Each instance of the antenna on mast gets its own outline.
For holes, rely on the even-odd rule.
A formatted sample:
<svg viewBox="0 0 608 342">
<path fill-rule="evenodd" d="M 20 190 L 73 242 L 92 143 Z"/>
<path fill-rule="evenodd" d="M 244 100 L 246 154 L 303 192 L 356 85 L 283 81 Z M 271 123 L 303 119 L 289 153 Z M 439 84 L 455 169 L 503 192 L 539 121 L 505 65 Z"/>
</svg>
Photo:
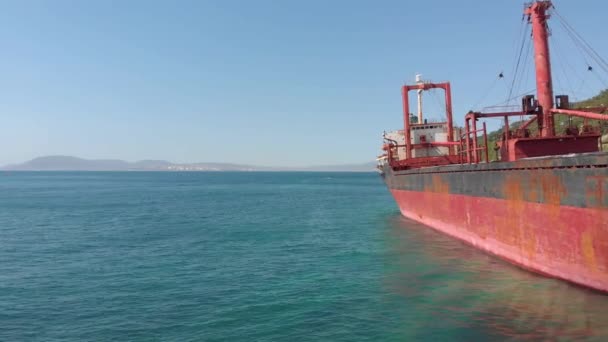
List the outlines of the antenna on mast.
<svg viewBox="0 0 608 342">
<path fill-rule="evenodd" d="M 423 121 L 422 100 L 422 94 L 423 90 L 418 88 L 417 93 L 418 108 L 417 119 L 417 124 L 421 124 L 425 121 Z M 416 84 L 420 85 L 424 83 L 422 79 L 422 75 L 420 74 L 416 74 L 415 77 Z"/>
</svg>

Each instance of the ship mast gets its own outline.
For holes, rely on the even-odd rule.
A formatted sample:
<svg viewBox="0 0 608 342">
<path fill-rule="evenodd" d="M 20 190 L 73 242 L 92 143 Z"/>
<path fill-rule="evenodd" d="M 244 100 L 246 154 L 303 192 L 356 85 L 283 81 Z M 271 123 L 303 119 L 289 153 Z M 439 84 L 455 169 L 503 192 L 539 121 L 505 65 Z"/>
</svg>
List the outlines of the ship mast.
<svg viewBox="0 0 608 342">
<path fill-rule="evenodd" d="M 547 20 L 549 16 L 546 11 L 553 6 L 550 0 L 540 0 L 532 3 L 524 10 L 524 14 L 528 15 L 532 25 L 532 32 L 535 56 L 537 96 L 539 106 L 537 112 L 539 131 L 541 137 L 550 137 L 555 136 L 555 130 L 552 110 L 554 104 L 553 99 L 553 95 L 551 71 L 548 38 L 548 31 Z"/>
<path fill-rule="evenodd" d="M 400 145 L 394 140 L 390 140 L 387 149 L 387 157 L 393 170 L 397 170 L 462 163 L 471 163 L 490 162 L 487 139 L 486 128 L 478 129 L 476 123 L 479 118 L 505 118 L 502 139 L 496 142 L 495 149 L 501 162 L 514 162 L 520 159 L 577 153 L 586 153 L 602 151 L 597 141 L 601 136 L 601 127 L 594 127 L 586 122 L 579 130 L 570 126 L 563 132 L 556 132 L 554 118 L 556 114 L 595 120 L 608 121 L 608 115 L 591 111 L 606 112 L 608 108 L 603 106 L 584 109 L 570 109 L 567 95 L 560 95 L 554 100 L 547 23 L 550 16 L 549 11 L 554 8 L 551 0 L 534 0 L 525 6 L 524 13 L 532 27 L 536 80 L 536 95 L 527 95 L 523 97 L 521 110 L 489 113 L 470 111 L 465 116 L 464 134 L 459 134 L 459 138 L 454 142 L 452 119 L 450 82 L 440 83 L 425 82 L 417 75 L 416 84 L 402 86 L 402 97 L 404 128 L 403 133 L 404 144 Z M 447 128 L 447 140 L 439 142 L 435 141 L 428 142 L 425 135 L 418 130 L 424 129 L 421 91 L 429 90 L 436 88 L 444 89 L 445 94 L 447 123 L 443 123 Z M 418 91 L 418 117 L 417 124 L 412 124 L 408 92 L 414 90 Z M 449 153 L 439 156 L 421 156 L 416 152 L 430 147 L 449 147 Z M 525 115 L 536 116 L 512 130 L 509 124 L 509 117 L 521 117 Z M 527 127 L 536 120 L 538 127 L 538 135 L 532 135 Z M 480 148 L 480 132 L 484 141 Z"/>
<path fill-rule="evenodd" d="M 422 94 L 423 90 L 418 88 L 417 93 L 418 108 L 417 117 L 417 123 L 422 125 L 423 121 L 422 100 Z M 424 83 L 422 79 L 420 74 L 416 74 L 415 79 L 417 84 L 419 85 Z"/>
</svg>

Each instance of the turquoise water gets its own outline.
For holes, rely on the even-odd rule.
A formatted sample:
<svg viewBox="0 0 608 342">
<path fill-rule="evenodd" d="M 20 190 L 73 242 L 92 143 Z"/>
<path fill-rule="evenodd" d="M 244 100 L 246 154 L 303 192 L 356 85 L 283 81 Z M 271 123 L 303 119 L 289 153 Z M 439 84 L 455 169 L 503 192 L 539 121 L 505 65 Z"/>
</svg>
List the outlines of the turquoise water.
<svg viewBox="0 0 608 342">
<path fill-rule="evenodd" d="M 608 336 L 608 296 L 522 271 L 415 223 L 401 218 L 388 192 L 376 174 L 336 173 L 6 173 L 0 173 L 0 341 L 91 341 L 95 340 L 172 341 L 327 341 L 499 340 L 576 339 L 606 340 Z"/>
</svg>

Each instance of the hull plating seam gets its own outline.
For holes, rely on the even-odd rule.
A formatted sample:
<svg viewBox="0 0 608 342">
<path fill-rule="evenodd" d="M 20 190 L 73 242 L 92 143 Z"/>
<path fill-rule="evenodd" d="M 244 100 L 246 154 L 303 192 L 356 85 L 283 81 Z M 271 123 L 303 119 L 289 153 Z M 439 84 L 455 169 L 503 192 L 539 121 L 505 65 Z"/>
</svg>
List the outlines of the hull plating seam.
<svg viewBox="0 0 608 342">
<path fill-rule="evenodd" d="M 431 170 L 425 171 L 422 169 L 418 169 L 414 172 L 402 173 L 397 173 L 400 171 L 395 171 L 395 176 L 404 176 L 418 174 L 426 174 L 457 173 L 484 172 L 485 171 L 514 171 L 537 170 L 564 169 L 576 169 L 599 168 L 608 168 L 608 163 L 603 165 L 588 165 L 566 166 L 533 167 L 511 168 L 490 169 L 480 170 L 479 169 L 473 170 L 447 170 L 435 171 Z"/>
</svg>

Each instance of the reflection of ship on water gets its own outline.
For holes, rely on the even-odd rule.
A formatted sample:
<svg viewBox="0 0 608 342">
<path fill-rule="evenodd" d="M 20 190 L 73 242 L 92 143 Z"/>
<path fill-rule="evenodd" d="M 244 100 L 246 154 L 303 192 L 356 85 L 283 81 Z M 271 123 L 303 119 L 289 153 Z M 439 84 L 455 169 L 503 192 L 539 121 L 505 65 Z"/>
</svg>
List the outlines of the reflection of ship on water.
<svg viewBox="0 0 608 342">
<path fill-rule="evenodd" d="M 421 334 L 426 336 L 435 323 L 441 329 L 447 324 L 471 328 L 502 340 L 506 338 L 535 340 L 584 339 L 608 335 L 608 317 L 605 313 L 605 308 L 608 304 L 608 298 L 594 291 L 527 272 L 425 227 L 413 221 L 394 216 L 390 223 L 388 242 L 392 247 L 391 260 L 393 264 L 383 281 L 389 292 L 394 294 L 413 312 L 429 312 L 428 316 L 424 314 L 408 316 L 408 326 L 417 326 L 410 320 L 416 320 Z"/>
</svg>

